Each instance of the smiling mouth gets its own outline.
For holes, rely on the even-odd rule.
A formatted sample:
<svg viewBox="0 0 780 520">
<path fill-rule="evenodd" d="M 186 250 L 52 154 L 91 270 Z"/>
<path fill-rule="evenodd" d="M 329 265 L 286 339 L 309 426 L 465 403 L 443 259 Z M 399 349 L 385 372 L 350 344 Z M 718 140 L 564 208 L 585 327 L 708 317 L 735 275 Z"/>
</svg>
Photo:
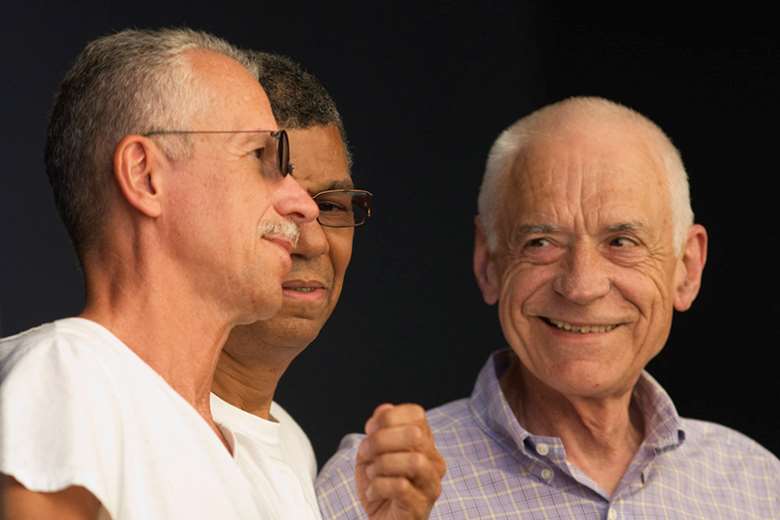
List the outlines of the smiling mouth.
<svg viewBox="0 0 780 520">
<path fill-rule="evenodd" d="M 618 327 L 621 324 L 599 325 L 591 325 L 573 324 L 562 321 L 544 317 L 540 318 L 549 325 L 563 331 L 581 334 L 606 333 L 611 331 Z"/>
</svg>

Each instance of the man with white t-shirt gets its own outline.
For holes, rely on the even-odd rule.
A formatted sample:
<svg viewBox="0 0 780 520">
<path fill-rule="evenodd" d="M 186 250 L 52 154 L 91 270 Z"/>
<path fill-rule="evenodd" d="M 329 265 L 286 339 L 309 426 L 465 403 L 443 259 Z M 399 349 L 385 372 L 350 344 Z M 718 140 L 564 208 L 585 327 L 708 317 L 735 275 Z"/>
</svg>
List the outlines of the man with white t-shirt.
<svg viewBox="0 0 780 520">
<path fill-rule="evenodd" d="M 271 317 L 282 305 L 282 280 L 289 270 L 300 227 L 317 218 L 317 206 L 291 175 L 287 135 L 278 129 L 266 95 L 257 81 L 255 64 L 242 52 L 210 34 L 184 30 L 124 31 L 92 41 L 75 61 L 59 88 L 49 124 L 45 162 L 55 200 L 85 272 L 86 306 L 79 316 L 49 323 L 0 341 L 0 472 L 4 481 L 3 515 L 9 519 L 271 519 L 260 490 L 231 456 L 239 436 L 213 420 L 210 409 L 210 389 L 219 354 L 232 326 Z"/>
<path fill-rule="evenodd" d="M 316 338 L 338 302 L 351 254 L 354 228 L 365 223 L 371 212 L 371 193 L 355 188 L 350 173 L 351 163 L 344 128 L 336 105 L 320 82 L 287 57 L 258 52 L 252 55 L 279 126 L 288 130 L 296 179 L 309 192 L 319 207 L 318 220 L 302 224 L 300 238 L 292 253 L 292 269 L 283 282 L 283 307 L 272 319 L 234 328 L 226 344 L 215 373 L 212 407 L 215 419 L 235 432 L 239 440 L 235 455 L 240 465 L 252 473 L 266 499 L 267 508 L 282 518 L 321 519 L 313 484 L 316 473 L 315 455 L 304 432 L 273 399 L 277 384 L 291 362 Z M 370 421 L 365 454 L 357 468 L 359 474 L 382 459 L 394 463 L 373 475 L 370 492 L 369 478 L 361 480 L 361 496 L 373 495 L 362 504 L 371 518 L 426 518 L 438 494 L 444 463 L 434 445 L 422 408 L 413 405 L 381 406 Z"/>
</svg>

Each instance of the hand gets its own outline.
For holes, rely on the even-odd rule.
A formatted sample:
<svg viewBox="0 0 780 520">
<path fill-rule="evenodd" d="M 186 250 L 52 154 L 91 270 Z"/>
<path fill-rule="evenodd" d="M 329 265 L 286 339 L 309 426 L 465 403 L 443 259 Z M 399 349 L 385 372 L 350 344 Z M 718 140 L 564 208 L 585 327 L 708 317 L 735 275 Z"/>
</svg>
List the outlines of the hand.
<svg viewBox="0 0 780 520">
<path fill-rule="evenodd" d="M 420 406 L 411 404 L 396 405 L 382 404 L 374 412 L 365 427 L 366 436 L 358 448 L 356 463 L 356 482 L 358 494 L 365 510 L 371 520 L 426 520 L 441 490 L 441 480 L 446 470 L 445 462 L 437 450 L 423 410 Z"/>
</svg>

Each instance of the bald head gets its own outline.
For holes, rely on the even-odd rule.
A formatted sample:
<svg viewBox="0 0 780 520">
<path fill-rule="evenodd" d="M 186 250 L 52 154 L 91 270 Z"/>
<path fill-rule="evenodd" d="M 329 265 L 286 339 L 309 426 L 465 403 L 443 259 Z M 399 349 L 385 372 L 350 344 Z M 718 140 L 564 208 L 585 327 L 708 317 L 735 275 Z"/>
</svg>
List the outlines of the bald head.
<svg viewBox="0 0 780 520">
<path fill-rule="evenodd" d="M 602 98 L 590 97 L 574 97 L 546 106 L 519 120 L 500 134 L 490 150 L 478 200 L 479 218 L 485 232 L 489 248 L 495 252 L 499 240 L 497 226 L 499 212 L 509 203 L 510 191 L 505 189 L 510 173 L 522 167 L 522 162 L 545 142 L 566 142 L 574 144 L 581 141 L 606 142 L 616 137 L 633 136 L 636 146 L 642 147 L 657 158 L 665 175 L 668 189 L 675 252 L 679 254 L 688 229 L 693 224 L 693 214 L 690 203 L 688 180 L 679 152 L 660 128 L 641 114 L 626 107 Z"/>
</svg>

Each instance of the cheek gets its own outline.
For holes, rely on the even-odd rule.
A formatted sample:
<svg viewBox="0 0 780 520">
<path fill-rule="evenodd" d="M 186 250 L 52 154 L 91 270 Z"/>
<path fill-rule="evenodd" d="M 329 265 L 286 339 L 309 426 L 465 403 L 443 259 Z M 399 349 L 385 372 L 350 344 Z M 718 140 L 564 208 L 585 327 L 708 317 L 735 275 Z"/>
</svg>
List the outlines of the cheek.
<svg viewBox="0 0 780 520">
<path fill-rule="evenodd" d="M 542 308 L 549 292 L 554 274 L 550 269 L 543 266 L 530 266 L 526 264 L 510 265 L 502 278 L 499 310 L 502 324 L 507 334 L 511 330 L 514 336 L 524 335 L 529 323 L 535 314 L 534 309 Z"/>
<path fill-rule="evenodd" d="M 354 231 L 350 228 L 344 229 L 334 229 L 335 233 L 328 233 L 327 238 L 329 245 L 329 256 L 337 283 L 340 286 L 351 259 L 353 238 Z"/>
<path fill-rule="evenodd" d="M 657 270 L 640 271 L 636 270 L 626 270 L 613 277 L 613 286 L 625 300 L 637 308 L 642 316 L 648 318 L 659 312 L 670 312 L 672 307 L 671 288 L 671 277 L 667 273 Z"/>
<path fill-rule="evenodd" d="M 519 307 L 525 309 L 527 305 L 534 305 L 539 299 L 544 298 L 555 276 L 555 270 L 553 265 L 535 265 L 527 263 L 518 263 L 507 268 L 501 282 L 501 299 L 506 299 L 514 307 Z"/>
</svg>

